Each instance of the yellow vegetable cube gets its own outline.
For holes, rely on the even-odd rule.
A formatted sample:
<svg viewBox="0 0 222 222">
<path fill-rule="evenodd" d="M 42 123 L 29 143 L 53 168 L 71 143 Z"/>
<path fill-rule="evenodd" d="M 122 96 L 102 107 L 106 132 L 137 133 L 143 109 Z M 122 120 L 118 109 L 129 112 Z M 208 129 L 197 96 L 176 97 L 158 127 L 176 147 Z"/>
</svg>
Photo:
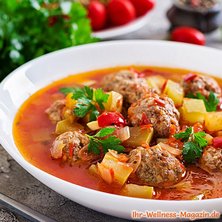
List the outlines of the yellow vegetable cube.
<svg viewBox="0 0 222 222">
<path fill-rule="evenodd" d="M 110 152 L 108 152 L 104 157 L 101 163 L 102 164 L 97 164 L 98 168 L 98 170 L 101 176 L 106 182 L 111 183 L 113 182 L 116 183 L 121 186 L 125 183 L 132 172 L 133 170 L 133 168 L 129 166 L 125 163 L 121 162 Z M 113 178 L 113 179 L 110 178 L 114 177 Z"/>
<path fill-rule="evenodd" d="M 194 99 L 185 98 L 184 101 L 183 105 L 180 110 L 182 120 L 191 124 L 193 124 L 197 122 L 203 123 L 205 119 L 206 110 L 205 105 L 203 101 L 204 100 Z"/>
<path fill-rule="evenodd" d="M 166 80 L 164 77 L 157 75 L 153 76 L 151 76 L 147 78 L 146 79 L 147 83 L 149 87 L 154 89 L 159 93 L 161 93 L 162 86 L 163 86 Z"/>
<path fill-rule="evenodd" d="M 104 104 L 105 109 L 106 111 L 115 112 L 115 111 L 117 112 L 121 112 L 122 110 L 123 96 L 120 94 L 116 92 L 112 91 L 108 93 L 109 97 L 107 102 L 105 103 Z"/>
<path fill-rule="evenodd" d="M 222 130 L 222 112 L 209 112 L 205 114 L 205 126 L 207 130 L 212 131 L 217 131 Z"/>
<path fill-rule="evenodd" d="M 146 186 L 142 186 L 134 184 L 126 184 L 122 189 L 120 193 L 121 195 L 133 197 L 149 199 L 152 199 L 153 193 L 153 189 L 154 191 L 153 187 Z"/>
<path fill-rule="evenodd" d="M 68 131 L 73 131 L 81 129 L 85 129 L 84 128 L 81 124 L 77 123 L 72 123 L 67 119 L 60 121 L 57 123 L 55 133 L 57 134 L 61 134 Z"/>
<path fill-rule="evenodd" d="M 98 125 L 98 121 L 92 121 L 88 123 L 87 124 L 87 125 L 90 129 L 94 131 L 99 129 L 102 128 Z"/>
<path fill-rule="evenodd" d="M 148 145 L 152 139 L 153 135 L 153 128 L 151 127 L 144 126 L 140 126 L 138 127 L 130 127 L 130 138 L 124 142 L 124 145 L 131 147 L 137 147 L 143 145 L 143 144 Z"/>
<path fill-rule="evenodd" d="M 174 101 L 175 106 L 181 106 L 183 102 L 184 94 L 183 88 L 177 83 L 171 80 L 168 80 L 164 89 L 163 92 L 165 94 Z"/>
<path fill-rule="evenodd" d="M 73 93 L 68 93 L 66 97 L 66 107 L 70 109 L 73 109 L 76 103 L 76 100 L 72 99 Z"/>
</svg>

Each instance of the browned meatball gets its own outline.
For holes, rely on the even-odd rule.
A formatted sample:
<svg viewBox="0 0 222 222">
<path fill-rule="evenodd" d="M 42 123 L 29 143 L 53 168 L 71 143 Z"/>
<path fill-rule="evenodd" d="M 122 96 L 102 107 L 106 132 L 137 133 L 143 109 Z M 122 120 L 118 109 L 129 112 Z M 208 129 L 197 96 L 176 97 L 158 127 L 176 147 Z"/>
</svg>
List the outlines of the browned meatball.
<svg viewBox="0 0 222 222">
<path fill-rule="evenodd" d="M 200 161 L 200 167 L 208 172 L 222 172 L 222 149 L 218 148 L 215 148 L 211 146 L 209 146 L 205 148 L 201 158 Z"/>
<path fill-rule="evenodd" d="M 187 95 L 190 93 L 196 95 L 197 93 L 201 93 L 203 96 L 208 97 L 210 93 L 211 92 L 215 93 L 217 96 L 221 96 L 221 89 L 216 81 L 212 78 L 206 76 L 194 75 L 193 76 L 191 79 L 185 77 L 183 80 L 182 84 L 184 88 L 185 95 Z"/>
<path fill-rule="evenodd" d="M 48 114 L 50 121 L 51 119 L 51 122 L 56 124 L 58 122 L 62 120 L 62 112 L 65 106 L 65 100 L 63 99 L 61 100 L 57 100 L 47 109 L 44 111 Z"/>
<path fill-rule="evenodd" d="M 123 95 L 125 105 L 126 104 L 131 104 L 144 96 L 149 90 L 146 80 L 142 78 L 138 78 L 138 75 L 134 72 L 128 70 L 124 70 L 117 73 L 115 73 L 105 76 L 102 81 L 102 87 L 107 91 L 114 91 L 119 93 Z"/>
<path fill-rule="evenodd" d="M 129 164 L 134 164 L 132 165 L 137 167 L 134 169 L 137 176 L 143 183 L 150 186 L 161 187 L 167 187 L 173 185 L 177 183 L 184 177 L 185 173 L 185 168 L 181 162 L 174 156 L 167 151 L 163 149 L 159 146 L 154 146 L 146 149 L 139 147 L 131 151 L 129 155 L 130 155 Z"/>
<path fill-rule="evenodd" d="M 79 131 L 68 131 L 58 136 L 53 143 L 52 146 L 50 150 L 51 151 L 51 155 L 54 159 L 58 159 L 63 157 L 64 156 L 65 156 L 75 161 L 79 159 L 79 151 L 85 147 L 89 144 L 89 140 L 87 136 L 83 134 Z"/>
<path fill-rule="evenodd" d="M 133 126 L 137 126 L 147 124 L 149 123 L 153 125 L 155 136 L 158 137 L 168 137 L 170 133 L 171 124 L 175 126 L 178 131 L 179 127 L 179 122 L 178 124 L 179 117 L 179 113 L 171 99 L 164 95 L 159 95 L 155 93 L 149 93 L 144 97 L 136 102 L 132 104 L 128 110 L 128 117 L 130 122 Z"/>
</svg>

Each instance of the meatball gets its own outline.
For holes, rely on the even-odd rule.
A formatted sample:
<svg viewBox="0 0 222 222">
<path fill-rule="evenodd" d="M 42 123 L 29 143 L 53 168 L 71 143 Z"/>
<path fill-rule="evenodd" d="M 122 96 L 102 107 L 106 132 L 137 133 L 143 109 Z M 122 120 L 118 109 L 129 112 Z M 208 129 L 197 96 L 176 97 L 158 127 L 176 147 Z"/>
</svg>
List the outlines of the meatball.
<svg viewBox="0 0 222 222">
<path fill-rule="evenodd" d="M 89 140 L 87 136 L 83 134 L 79 131 L 68 131 L 58 136 L 53 143 L 51 149 L 50 148 L 51 154 L 51 155 L 54 159 L 58 159 L 63 157 L 64 156 L 68 157 L 72 159 L 72 161 L 75 161 L 79 159 L 79 151 L 85 147 L 89 144 Z"/>
<path fill-rule="evenodd" d="M 221 95 L 221 89 L 216 81 L 212 78 L 206 76 L 194 75 L 193 76 L 191 75 L 192 78 L 187 78 L 185 77 L 182 83 L 182 84 L 184 88 L 185 95 L 187 95 L 190 93 L 196 95 L 197 93 L 201 93 L 203 96 L 208 97 L 210 93 L 211 92 L 215 93 L 219 98 Z"/>
<path fill-rule="evenodd" d="M 131 104 L 144 96 L 149 90 L 148 85 L 145 79 L 141 78 L 138 78 L 138 75 L 134 72 L 128 70 L 124 70 L 117 73 L 115 73 L 105 76 L 102 81 L 102 87 L 107 91 L 114 91 L 119 93 L 123 95 L 124 103 L 127 104 Z"/>
<path fill-rule="evenodd" d="M 175 126 L 176 130 L 179 130 L 179 113 L 171 99 L 164 95 L 159 95 L 155 93 L 149 93 L 144 97 L 136 102 L 132 104 L 128 110 L 128 116 L 130 123 L 134 126 L 144 125 L 148 124 L 152 124 L 154 131 L 155 136 L 158 137 L 164 138 L 169 137 L 170 133 L 171 125 Z"/>
<path fill-rule="evenodd" d="M 52 123 L 56 124 L 58 122 L 62 120 L 62 113 L 65 106 L 65 101 L 64 99 L 62 100 L 57 100 L 47 109 L 45 111 L 48 115 L 48 116 Z"/>
<path fill-rule="evenodd" d="M 173 185 L 177 183 L 184 177 L 185 173 L 185 168 L 181 162 L 174 156 L 167 151 L 163 149 L 158 145 L 147 149 L 140 147 L 135 149 L 130 152 L 129 164 L 133 164 L 133 166 L 136 166 L 135 171 L 136 176 L 140 179 L 142 183 L 150 186 L 161 187 L 167 187 Z"/>
<path fill-rule="evenodd" d="M 201 158 L 200 161 L 200 167 L 206 171 L 210 173 L 211 172 L 222 172 L 222 149 L 218 148 L 215 148 L 211 146 L 209 146 L 205 148 Z"/>
</svg>

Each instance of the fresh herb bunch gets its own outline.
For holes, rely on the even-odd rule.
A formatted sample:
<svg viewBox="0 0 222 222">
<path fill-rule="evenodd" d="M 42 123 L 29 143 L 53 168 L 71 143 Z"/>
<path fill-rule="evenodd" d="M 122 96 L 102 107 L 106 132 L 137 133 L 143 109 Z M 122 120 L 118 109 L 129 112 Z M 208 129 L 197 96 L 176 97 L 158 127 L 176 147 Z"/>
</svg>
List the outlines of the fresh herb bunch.
<svg viewBox="0 0 222 222">
<path fill-rule="evenodd" d="M 121 140 L 115 136 L 109 136 L 114 133 L 115 129 L 116 128 L 103 128 L 96 134 L 92 136 L 88 135 L 87 136 L 89 137 L 90 141 L 88 147 L 88 151 L 95 154 L 100 154 L 101 150 L 101 148 L 104 153 L 107 153 L 109 149 L 112 150 L 114 150 L 120 153 L 124 151 L 125 148 L 124 147 L 119 144 L 121 144 Z M 106 138 L 104 138 L 108 136 L 110 137 Z"/>
<path fill-rule="evenodd" d="M 64 94 L 72 93 L 72 99 L 76 100 L 77 102 L 73 111 L 76 116 L 81 118 L 85 117 L 89 112 L 90 116 L 90 121 L 92 121 L 96 120 L 100 113 L 100 112 L 104 110 L 104 106 L 103 103 L 107 102 L 109 97 L 109 95 L 107 94 L 100 88 L 94 90 L 94 89 L 87 86 L 82 87 L 84 88 L 61 88 L 60 91 Z"/>
<path fill-rule="evenodd" d="M 179 139 L 184 142 L 183 148 L 183 152 L 182 152 L 184 160 L 188 163 L 192 163 L 196 161 L 195 160 L 201 157 L 203 150 L 203 148 L 207 146 L 208 144 L 207 140 L 205 139 L 206 133 L 204 132 L 200 132 L 194 133 L 192 127 L 188 127 L 185 131 L 174 135 L 175 139 Z"/>
<path fill-rule="evenodd" d="M 0 71 L 0 81 L 11 71 L 25 62 L 39 56 L 52 51 L 71 46 L 83 44 L 98 41 L 91 36 L 91 29 L 89 20 L 87 17 L 87 11 L 80 3 L 74 2 L 70 2 L 68 13 L 65 10 L 64 3 L 58 0 L 10 0 L 8 1 L 0 1 L 0 62 L 1 66 Z"/>
<path fill-rule="evenodd" d="M 211 91 L 208 98 L 207 98 L 200 93 L 199 92 L 195 95 L 191 93 L 190 93 L 186 96 L 189 98 L 194 98 L 203 100 L 206 108 L 207 112 L 212 112 L 217 110 L 217 107 L 219 103 L 219 100 L 215 93 L 214 93 Z"/>
</svg>

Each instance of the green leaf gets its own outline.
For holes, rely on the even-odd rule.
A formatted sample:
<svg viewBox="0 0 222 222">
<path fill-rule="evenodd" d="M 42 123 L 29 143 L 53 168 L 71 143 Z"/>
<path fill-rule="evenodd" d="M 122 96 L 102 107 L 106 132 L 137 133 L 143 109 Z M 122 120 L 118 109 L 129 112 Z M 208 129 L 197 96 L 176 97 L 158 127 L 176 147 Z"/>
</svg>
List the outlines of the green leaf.
<svg viewBox="0 0 222 222">
<path fill-rule="evenodd" d="M 70 93 L 74 93 L 75 91 L 75 89 L 73 88 L 61 88 L 58 90 L 62 93 L 66 95 Z"/>
<path fill-rule="evenodd" d="M 86 87 L 85 85 L 83 89 L 85 94 L 88 99 L 93 100 L 93 89 L 87 86 Z"/>
<path fill-rule="evenodd" d="M 206 109 L 208 112 L 212 112 L 217 110 L 217 107 L 219 103 L 219 100 L 217 96 L 212 92 L 210 92 L 208 99 L 208 100 L 206 99 L 204 100 L 205 102 Z"/>
<path fill-rule="evenodd" d="M 101 88 L 99 88 L 95 90 L 94 95 L 95 96 L 95 100 L 99 105 L 101 109 L 104 109 L 104 107 L 103 103 L 106 103 L 108 101 L 109 95 L 104 92 Z"/>
<path fill-rule="evenodd" d="M 97 137 L 101 138 L 109 135 L 113 133 L 115 133 L 113 132 L 117 129 L 113 128 L 105 128 L 101 129 L 96 135 L 95 133 L 95 137 Z"/>
<path fill-rule="evenodd" d="M 197 143 L 200 148 L 205 148 L 203 147 L 207 146 L 208 142 L 207 141 L 204 137 L 206 136 L 206 133 L 204 132 L 196 132 L 198 133 L 194 133 L 194 139 L 195 143 Z"/>
<path fill-rule="evenodd" d="M 121 140 L 118 138 L 114 136 L 111 136 L 106 139 L 104 140 L 101 140 L 102 148 L 103 146 L 104 153 L 108 152 L 109 149 L 114 150 L 120 153 L 121 152 L 123 152 L 125 148 L 124 147 L 119 144 L 121 144 Z"/>
<path fill-rule="evenodd" d="M 100 148 L 99 150 L 100 144 L 92 139 L 91 138 L 88 146 L 88 151 L 95 154 L 99 155 L 100 153 Z"/>
<path fill-rule="evenodd" d="M 74 114 L 78 117 L 82 118 L 86 116 L 87 113 L 91 110 L 92 106 L 92 103 L 91 105 L 90 100 L 83 98 L 81 99 L 79 99 L 77 104 L 75 106 L 74 110 Z"/>
<path fill-rule="evenodd" d="M 188 127 L 185 131 L 186 132 L 182 132 L 174 135 L 174 136 L 176 139 L 180 139 L 184 142 L 188 141 L 189 138 L 192 133 L 193 129 L 192 131 L 192 127 Z"/>
<path fill-rule="evenodd" d="M 201 157 L 203 151 L 196 143 L 192 142 L 186 142 L 183 147 L 183 152 L 182 152 L 184 160 L 188 163 L 192 163 L 195 162 L 196 159 Z"/>
<path fill-rule="evenodd" d="M 100 113 L 99 112 L 95 107 L 94 105 L 91 110 L 92 110 L 90 114 L 90 121 L 95 121 L 99 115 Z"/>
</svg>

